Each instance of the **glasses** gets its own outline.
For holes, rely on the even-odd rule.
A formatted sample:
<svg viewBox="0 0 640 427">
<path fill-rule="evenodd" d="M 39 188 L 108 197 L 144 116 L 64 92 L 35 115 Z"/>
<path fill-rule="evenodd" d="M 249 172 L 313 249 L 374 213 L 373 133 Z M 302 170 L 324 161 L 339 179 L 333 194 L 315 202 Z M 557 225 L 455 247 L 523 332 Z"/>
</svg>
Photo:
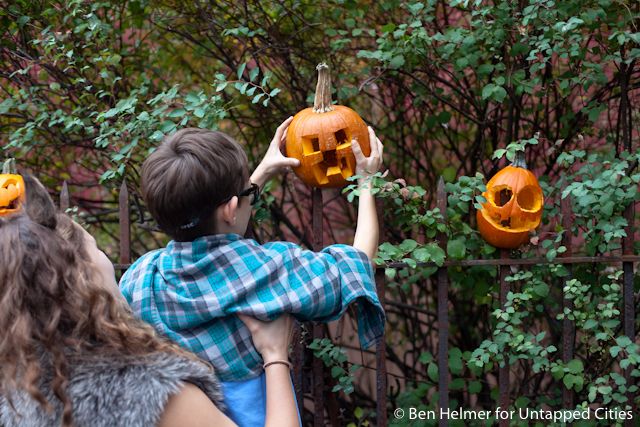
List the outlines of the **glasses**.
<svg viewBox="0 0 640 427">
<path fill-rule="evenodd" d="M 236 195 L 238 197 L 253 196 L 250 203 L 253 207 L 258 201 L 261 193 L 259 185 L 251 183 L 250 187 L 241 191 L 241 192 Z M 200 215 L 194 218 L 189 223 L 179 226 L 179 229 L 183 230 L 192 228 L 199 224 L 203 217 L 211 212 L 210 208 Z M 229 196 L 218 203 L 215 207 L 219 206 L 231 200 L 235 196 Z"/>
<path fill-rule="evenodd" d="M 252 199 L 250 203 L 253 207 L 258 201 L 260 196 L 260 188 L 257 184 L 253 183 L 252 183 L 250 187 L 242 191 L 236 196 L 241 197 L 252 195 L 253 195 Z"/>
<path fill-rule="evenodd" d="M 256 183 L 251 183 L 250 187 L 241 191 L 241 192 L 236 195 L 238 197 L 243 197 L 253 195 L 253 197 L 250 203 L 253 206 L 258 202 L 260 194 L 260 188 Z M 218 202 L 218 206 L 226 203 L 235 196 L 230 196 Z"/>
</svg>

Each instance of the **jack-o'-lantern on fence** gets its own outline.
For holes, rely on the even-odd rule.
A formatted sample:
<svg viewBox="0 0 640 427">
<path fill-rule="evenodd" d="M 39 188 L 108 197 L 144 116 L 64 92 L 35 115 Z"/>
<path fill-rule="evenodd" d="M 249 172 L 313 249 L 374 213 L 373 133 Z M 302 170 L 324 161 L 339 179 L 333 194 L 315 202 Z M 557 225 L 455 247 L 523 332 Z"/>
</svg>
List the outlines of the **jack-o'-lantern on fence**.
<svg viewBox="0 0 640 427">
<path fill-rule="evenodd" d="M 511 249 L 517 248 L 529 240 L 529 233 L 537 228 L 541 220 L 544 200 L 542 190 L 535 175 L 527 168 L 523 152 L 518 151 L 511 165 L 504 168 L 494 175 L 487 184 L 483 197 L 487 200 L 477 212 L 477 219 L 479 232 L 487 242 L 498 248 Z"/>
<path fill-rule="evenodd" d="M 12 173 L 14 168 L 14 163 L 12 159 L 6 161 L 3 166 L 0 176 L 0 216 L 12 214 L 17 212 L 20 210 L 25 198 L 25 187 L 23 177 L 15 173 Z"/>
<path fill-rule="evenodd" d="M 352 138 L 357 140 L 365 157 L 370 155 L 369 135 L 366 124 L 354 110 L 342 105 L 332 105 L 331 94 L 331 79 L 329 69 L 326 64 L 319 64 L 317 68 L 318 78 L 313 108 L 307 108 L 297 113 L 288 128 L 286 139 L 286 156 L 299 159 L 301 165 L 292 169 L 303 182 L 313 187 L 344 187 L 347 183 L 346 179 L 355 174 L 355 158 L 352 152 Z"/>
</svg>

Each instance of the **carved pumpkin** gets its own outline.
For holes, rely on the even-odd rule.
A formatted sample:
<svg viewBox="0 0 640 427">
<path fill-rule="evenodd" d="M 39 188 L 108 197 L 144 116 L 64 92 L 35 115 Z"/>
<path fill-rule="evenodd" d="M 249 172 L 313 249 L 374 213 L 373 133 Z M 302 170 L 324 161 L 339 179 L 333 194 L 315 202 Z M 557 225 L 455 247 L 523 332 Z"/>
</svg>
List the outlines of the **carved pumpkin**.
<svg viewBox="0 0 640 427">
<path fill-rule="evenodd" d="M 529 240 L 529 232 L 538 227 L 542 218 L 543 196 L 542 190 L 535 175 L 527 169 L 523 152 L 517 152 L 514 162 L 500 171 L 487 182 L 486 190 L 483 195 L 487 201 L 482 205 L 482 209 L 477 211 L 477 219 L 479 231 L 485 240 L 492 245 L 499 248 L 511 249 L 516 248 Z"/>
<path fill-rule="evenodd" d="M 25 196 L 25 188 L 24 181 L 21 175 L 10 173 L 13 164 L 11 160 L 7 160 L 4 164 L 2 172 L 0 175 L 0 216 L 7 215 L 17 212 L 21 209 Z"/>
<path fill-rule="evenodd" d="M 355 174 L 355 158 L 352 151 L 351 143 L 352 139 L 356 139 L 360 145 L 364 155 L 368 157 L 370 153 L 369 136 L 367 126 L 357 113 L 348 107 L 339 105 L 332 105 L 331 98 L 331 82 L 329 70 L 327 64 L 319 64 L 317 68 L 318 72 L 318 81 L 315 96 L 314 107 L 305 109 L 296 114 L 288 128 L 286 140 L 286 156 L 300 159 L 300 166 L 293 169 L 300 179 L 307 184 L 314 187 L 344 187 L 347 183 L 346 178 Z"/>
</svg>

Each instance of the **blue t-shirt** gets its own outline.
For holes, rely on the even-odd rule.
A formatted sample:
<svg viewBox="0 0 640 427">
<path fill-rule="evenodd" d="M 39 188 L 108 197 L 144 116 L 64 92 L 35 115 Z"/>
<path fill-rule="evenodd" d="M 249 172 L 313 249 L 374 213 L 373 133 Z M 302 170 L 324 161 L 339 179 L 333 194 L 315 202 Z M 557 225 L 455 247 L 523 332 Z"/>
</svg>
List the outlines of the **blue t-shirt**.
<svg viewBox="0 0 640 427">
<path fill-rule="evenodd" d="M 233 405 L 229 405 L 227 415 L 240 427 L 262 427 L 265 425 L 266 411 L 266 377 L 264 371 L 260 376 L 249 380 L 241 381 L 233 381 L 221 382 L 221 386 L 225 401 L 233 402 Z M 296 407 L 298 414 L 299 425 L 302 425 L 298 406 L 296 401 Z"/>
</svg>

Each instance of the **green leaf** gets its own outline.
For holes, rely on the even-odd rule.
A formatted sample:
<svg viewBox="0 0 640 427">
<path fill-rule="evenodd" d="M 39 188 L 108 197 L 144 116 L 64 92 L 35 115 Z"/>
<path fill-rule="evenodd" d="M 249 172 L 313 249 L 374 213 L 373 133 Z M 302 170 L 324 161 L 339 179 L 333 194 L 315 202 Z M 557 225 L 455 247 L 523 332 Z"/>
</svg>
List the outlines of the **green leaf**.
<svg viewBox="0 0 640 427">
<path fill-rule="evenodd" d="M 450 166 L 444 169 L 443 168 L 442 175 L 445 181 L 451 183 L 455 181 L 457 173 L 457 169 L 454 167 Z"/>
<path fill-rule="evenodd" d="M 482 389 L 482 384 L 479 382 L 481 381 L 471 381 L 470 383 L 469 381 L 468 392 L 471 394 L 475 394 L 479 393 Z"/>
<path fill-rule="evenodd" d="M 515 403 L 514 403 L 516 408 L 524 408 L 528 406 L 531 400 L 524 396 L 521 396 L 516 399 Z"/>
<path fill-rule="evenodd" d="M 437 244 L 433 243 L 430 244 L 425 247 L 428 251 L 431 259 L 436 265 L 441 266 L 444 264 L 445 257 L 445 253 Z"/>
<path fill-rule="evenodd" d="M 461 259 L 465 257 L 466 251 L 466 247 L 464 239 L 460 238 L 461 239 L 457 239 L 448 241 L 447 246 L 447 252 L 449 256 L 455 259 Z"/>
<path fill-rule="evenodd" d="M 456 378 L 452 380 L 450 384 L 450 389 L 453 390 L 460 390 L 464 388 L 465 382 L 463 378 Z"/>
<path fill-rule="evenodd" d="M 390 68 L 395 69 L 402 68 L 400 67 L 404 66 L 405 62 L 404 56 L 400 55 L 395 55 L 391 60 L 389 64 Z"/>
<path fill-rule="evenodd" d="M 565 386 L 569 389 L 570 389 L 573 387 L 575 376 L 571 374 L 566 374 L 563 378 L 563 382 Z"/>
<path fill-rule="evenodd" d="M 449 368 L 452 374 L 459 375 L 462 373 L 463 368 L 462 357 L 462 351 L 458 348 L 453 348 L 449 350 Z"/>
<path fill-rule="evenodd" d="M 492 99 L 500 103 L 502 103 L 507 94 L 506 90 L 501 86 L 491 83 L 489 83 L 483 88 L 482 93 L 482 99 L 484 100 L 488 99 Z"/>
<path fill-rule="evenodd" d="M 584 369 L 582 361 L 578 359 L 574 359 L 569 362 L 568 361 L 567 367 L 571 373 L 575 374 L 582 373 Z"/>
<path fill-rule="evenodd" d="M 428 369 L 427 370 L 428 376 L 433 382 L 437 383 L 438 381 L 438 366 L 434 363 L 433 362 L 428 365 Z"/>
<path fill-rule="evenodd" d="M 247 64 L 245 63 L 243 63 L 237 70 L 237 75 L 238 79 L 242 79 L 243 74 Z"/>
<path fill-rule="evenodd" d="M 16 21 L 19 26 L 19 27 L 23 27 L 24 25 L 30 21 L 30 17 L 25 15 L 18 17 L 17 21 Z"/>
<path fill-rule="evenodd" d="M 260 71 L 259 67 L 256 66 L 256 67 L 251 70 L 249 74 L 249 80 L 252 82 L 254 82 Z"/>
<path fill-rule="evenodd" d="M 164 135 L 161 131 L 156 130 L 149 138 L 155 141 L 159 141 L 163 139 Z"/>
<path fill-rule="evenodd" d="M 173 110 L 167 115 L 167 117 L 172 118 L 179 118 L 183 117 L 186 113 L 186 110 L 182 108 L 178 108 Z"/>
<path fill-rule="evenodd" d="M 406 239 L 399 245 L 399 249 L 405 253 L 408 253 L 414 250 L 418 245 L 418 243 L 414 240 L 410 239 Z"/>
<path fill-rule="evenodd" d="M 586 329 L 586 330 L 595 328 L 598 324 L 598 323 L 596 320 L 592 319 L 588 319 L 584 324 L 583 328 Z"/>
<path fill-rule="evenodd" d="M 354 415 L 356 419 L 360 419 L 363 417 L 364 413 L 362 408 L 360 407 L 356 407 L 356 408 L 354 411 Z"/>
<path fill-rule="evenodd" d="M 431 257 L 429 250 L 426 248 L 422 247 L 417 249 L 413 251 L 412 255 L 415 260 L 419 262 L 426 262 L 430 261 L 430 255 Z"/>
<path fill-rule="evenodd" d="M 631 345 L 633 343 L 632 342 L 629 337 L 622 335 L 624 336 L 617 337 L 616 339 L 616 343 L 621 347 L 625 348 Z"/>
</svg>

